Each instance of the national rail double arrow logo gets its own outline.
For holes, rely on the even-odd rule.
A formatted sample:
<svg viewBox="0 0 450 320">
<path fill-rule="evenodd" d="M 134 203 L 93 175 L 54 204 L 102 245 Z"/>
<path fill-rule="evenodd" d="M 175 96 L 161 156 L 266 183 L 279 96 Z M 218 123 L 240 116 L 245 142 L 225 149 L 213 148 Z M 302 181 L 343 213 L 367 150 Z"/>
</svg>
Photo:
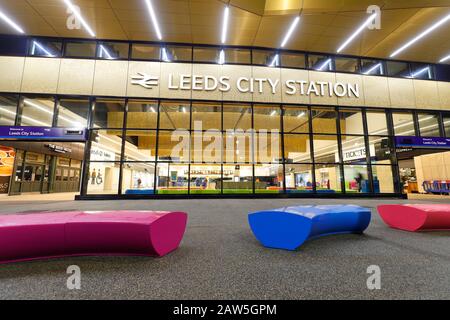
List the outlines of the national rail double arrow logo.
<svg viewBox="0 0 450 320">
<path fill-rule="evenodd" d="M 139 85 L 147 89 L 152 89 L 153 86 L 157 86 L 158 84 L 159 78 L 157 77 L 151 76 L 144 73 L 138 72 L 137 75 L 133 76 L 132 75 L 132 79 L 131 84 L 135 85 Z"/>
</svg>

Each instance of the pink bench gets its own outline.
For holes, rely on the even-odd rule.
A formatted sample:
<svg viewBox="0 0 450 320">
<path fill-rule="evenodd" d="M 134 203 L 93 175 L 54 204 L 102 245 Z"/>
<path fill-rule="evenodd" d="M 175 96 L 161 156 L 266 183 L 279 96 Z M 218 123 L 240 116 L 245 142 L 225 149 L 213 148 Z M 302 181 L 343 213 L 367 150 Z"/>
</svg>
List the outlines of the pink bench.
<svg viewBox="0 0 450 320">
<path fill-rule="evenodd" d="M 386 224 L 393 228 L 409 231 L 438 230 L 450 230 L 450 205 L 444 204 L 399 204 L 395 205 L 382 205 L 378 206 L 378 211 L 381 217 Z"/>
<path fill-rule="evenodd" d="M 187 214 L 183 212 L 120 211 L 107 211 L 103 212 L 68 212 L 21 215 L 0 215 L 0 263 L 4 263 L 67 256 L 97 255 L 121 255 L 154 256 L 161 257 L 178 248 L 185 231 L 187 220 Z"/>
</svg>

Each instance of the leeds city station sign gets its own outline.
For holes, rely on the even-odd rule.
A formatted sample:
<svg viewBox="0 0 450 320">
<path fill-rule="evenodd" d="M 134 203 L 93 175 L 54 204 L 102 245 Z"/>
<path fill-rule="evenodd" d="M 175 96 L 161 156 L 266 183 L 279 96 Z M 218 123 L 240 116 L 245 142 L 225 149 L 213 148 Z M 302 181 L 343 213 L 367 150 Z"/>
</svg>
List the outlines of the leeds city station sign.
<svg viewBox="0 0 450 320">
<path fill-rule="evenodd" d="M 282 84 L 280 79 L 248 77 L 239 77 L 236 81 L 232 81 L 229 76 L 223 76 L 219 77 L 208 75 L 196 75 L 178 74 L 180 75 L 168 74 L 167 83 L 161 84 L 171 90 L 216 91 L 229 92 L 233 85 L 240 93 L 245 93 L 276 94 Z M 310 96 L 312 95 L 326 97 L 339 97 L 360 98 L 360 92 L 358 84 L 335 82 L 298 80 L 290 79 L 283 81 L 283 89 L 287 95 L 293 95 Z M 160 78 L 140 72 L 131 77 L 131 84 L 141 86 L 147 89 L 151 89 L 160 85 Z"/>
</svg>

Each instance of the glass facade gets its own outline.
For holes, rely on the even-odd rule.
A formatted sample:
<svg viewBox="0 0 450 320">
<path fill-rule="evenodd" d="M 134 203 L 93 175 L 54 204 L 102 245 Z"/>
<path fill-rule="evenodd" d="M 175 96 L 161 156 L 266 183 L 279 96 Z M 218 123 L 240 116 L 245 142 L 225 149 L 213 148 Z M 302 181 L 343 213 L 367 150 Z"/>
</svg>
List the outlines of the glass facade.
<svg viewBox="0 0 450 320">
<path fill-rule="evenodd" d="M 254 65 L 302 69 L 309 69 L 319 71 L 331 71 L 361 74 L 373 76 L 381 76 L 448 81 L 449 66 L 438 64 L 414 63 L 409 62 L 324 54 L 264 48 L 247 48 L 232 46 L 218 46 L 179 44 L 163 44 L 151 42 L 101 41 L 80 40 L 40 37 L 25 38 L 5 37 L 4 39 L 0 38 L 0 50 L 6 54 L 56 58 L 60 57 L 117 60 L 159 61 L 166 62 L 189 62 L 223 64 Z"/>
<path fill-rule="evenodd" d="M 138 192 L 145 195 L 300 194 L 393 194 L 399 192 L 394 136 L 450 137 L 449 114 L 445 112 L 393 110 L 389 109 L 279 104 L 215 102 L 181 100 L 80 98 L 64 96 L 19 95 L 1 94 L 2 108 L 1 126 L 89 127 L 89 135 L 84 170 L 82 195 L 129 195 Z"/>
</svg>

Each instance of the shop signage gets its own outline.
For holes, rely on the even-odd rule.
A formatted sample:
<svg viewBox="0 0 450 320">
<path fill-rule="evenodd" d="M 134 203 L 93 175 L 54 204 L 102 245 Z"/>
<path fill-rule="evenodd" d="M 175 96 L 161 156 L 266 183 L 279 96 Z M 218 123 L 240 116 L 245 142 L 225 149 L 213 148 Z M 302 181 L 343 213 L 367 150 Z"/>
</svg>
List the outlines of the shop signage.
<svg viewBox="0 0 450 320">
<path fill-rule="evenodd" d="M 93 161 L 114 161 L 115 159 L 115 153 L 98 148 L 94 147 L 92 147 L 90 153 L 90 160 Z"/>
<path fill-rule="evenodd" d="M 366 148 L 364 147 L 360 147 L 358 148 L 343 150 L 343 162 L 357 160 L 366 158 Z M 372 144 L 369 146 L 371 155 L 375 155 L 375 146 Z M 336 159 L 339 163 L 338 156 L 338 154 L 336 154 Z"/>
<path fill-rule="evenodd" d="M 450 148 L 450 138 L 430 137 L 426 137 L 404 136 L 395 137 L 395 142 L 397 147 L 405 147 L 426 148 Z"/>
<path fill-rule="evenodd" d="M 75 141 L 86 141 L 87 138 L 86 129 L 72 128 L 56 128 L 34 127 L 29 127 L 8 126 L 4 127 L 0 127 L 0 139 L 7 139 L 30 140 L 52 140 Z"/>
<path fill-rule="evenodd" d="M 239 77 L 236 81 L 232 81 L 229 76 L 224 76 L 218 77 L 210 75 L 195 75 L 181 74 L 176 76 L 169 73 L 167 83 L 162 84 L 170 90 L 214 91 L 229 92 L 233 87 L 242 93 L 276 94 L 280 89 L 283 84 L 286 95 L 291 95 L 333 97 L 341 97 L 360 98 L 359 84 L 319 81 L 308 81 L 301 79 L 289 79 L 282 82 L 280 79 L 248 77 Z M 131 77 L 131 84 L 141 86 L 147 89 L 151 89 L 161 84 L 159 77 L 140 72 Z"/>
<path fill-rule="evenodd" d="M 48 145 L 44 145 L 52 151 L 54 152 L 64 154 L 73 152 L 72 151 L 72 149 L 62 146 L 51 144 L 46 144 Z"/>
</svg>

